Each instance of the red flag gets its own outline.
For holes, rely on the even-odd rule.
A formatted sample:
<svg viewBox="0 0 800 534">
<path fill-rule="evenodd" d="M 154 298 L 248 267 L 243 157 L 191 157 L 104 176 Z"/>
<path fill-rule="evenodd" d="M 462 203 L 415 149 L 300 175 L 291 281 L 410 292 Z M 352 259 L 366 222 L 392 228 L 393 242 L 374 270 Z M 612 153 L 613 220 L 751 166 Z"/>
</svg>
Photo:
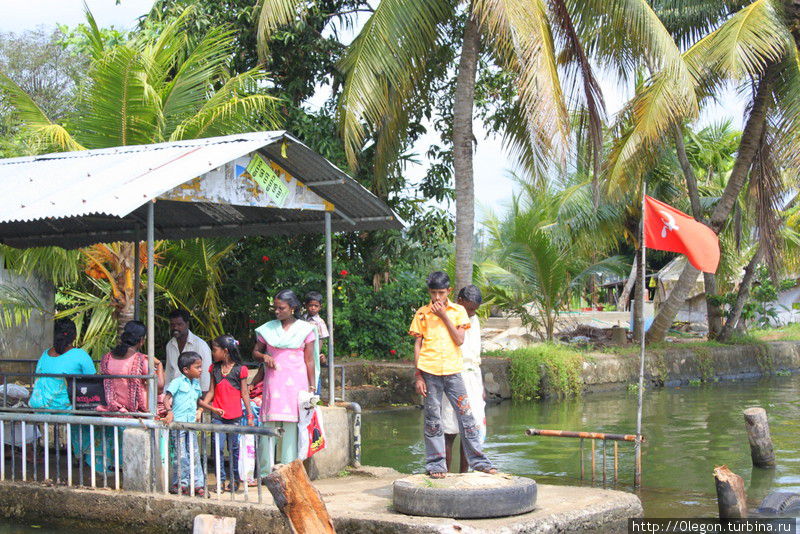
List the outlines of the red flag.
<svg viewBox="0 0 800 534">
<path fill-rule="evenodd" d="M 686 255 L 691 265 L 704 272 L 715 273 L 718 266 L 720 257 L 719 241 L 717 236 L 711 228 L 697 221 L 692 217 L 672 207 L 649 196 L 645 196 L 645 209 L 644 220 L 645 246 L 652 249 L 676 252 Z"/>
</svg>

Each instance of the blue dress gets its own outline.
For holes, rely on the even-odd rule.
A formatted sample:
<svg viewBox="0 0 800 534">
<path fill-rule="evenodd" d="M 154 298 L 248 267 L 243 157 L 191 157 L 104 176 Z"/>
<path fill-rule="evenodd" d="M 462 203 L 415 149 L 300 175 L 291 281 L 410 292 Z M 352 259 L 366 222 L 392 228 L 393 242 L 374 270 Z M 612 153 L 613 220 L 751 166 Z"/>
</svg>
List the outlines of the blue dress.
<svg viewBox="0 0 800 534">
<path fill-rule="evenodd" d="M 88 353 L 81 348 L 73 348 L 56 357 L 50 356 L 47 350 L 43 352 L 37 364 L 35 373 L 40 374 L 96 374 L 95 365 Z M 28 405 L 33 408 L 58 409 L 70 409 L 72 405 L 66 379 L 51 377 L 38 377 L 35 383 L 32 394 Z"/>
</svg>

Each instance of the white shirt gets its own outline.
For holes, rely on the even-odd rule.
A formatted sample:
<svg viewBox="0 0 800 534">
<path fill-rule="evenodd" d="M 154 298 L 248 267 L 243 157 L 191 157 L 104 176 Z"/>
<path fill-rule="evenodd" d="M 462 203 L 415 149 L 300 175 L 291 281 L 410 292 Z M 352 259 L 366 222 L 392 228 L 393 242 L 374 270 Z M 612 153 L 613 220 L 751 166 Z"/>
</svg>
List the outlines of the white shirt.
<svg viewBox="0 0 800 534">
<path fill-rule="evenodd" d="M 476 370 L 480 368 L 481 360 L 481 341 L 480 322 L 476 314 L 470 317 L 470 328 L 465 330 L 464 342 L 461 346 L 464 370 Z"/>
<path fill-rule="evenodd" d="M 182 352 L 195 352 L 200 355 L 202 362 L 202 373 L 200 379 L 200 386 L 203 392 L 207 391 L 210 386 L 210 376 L 208 370 L 212 364 L 211 350 L 206 342 L 189 331 L 185 345 Z M 178 358 L 181 352 L 179 349 L 177 340 L 173 336 L 166 346 L 166 383 L 169 384 L 173 379 L 182 375 L 178 366 Z"/>
</svg>

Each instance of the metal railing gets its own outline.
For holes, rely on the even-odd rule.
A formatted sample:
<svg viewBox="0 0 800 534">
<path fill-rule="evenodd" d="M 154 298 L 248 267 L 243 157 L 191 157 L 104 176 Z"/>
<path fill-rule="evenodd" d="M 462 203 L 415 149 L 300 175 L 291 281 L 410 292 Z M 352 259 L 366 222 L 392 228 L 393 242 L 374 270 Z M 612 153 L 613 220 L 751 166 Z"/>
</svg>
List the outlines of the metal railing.
<svg viewBox="0 0 800 534">
<path fill-rule="evenodd" d="M 606 458 L 607 459 L 606 441 L 613 441 L 613 482 L 618 483 L 618 469 L 619 463 L 618 442 L 630 442 L 636 444 L 638 435 L 630 434 L 621 434 L 594 432 L 536 429 L 530 428 L 524 432 L 529 436 L 560 437 L 580 439 L 580 477 L 582 481 L 585 477 L 584 455 L 584 440 L 589 439 L 591 443 L 591 481 L 595 482 L 596 466 L 596 440 L 602 441 L 602 482 L 606 484 L 607 478 Z M 635 459 L 634 476 L 635 485 L 641 478 L 641 458 L 638 454 Z M 645 437 L 640 435 L 640 441 L 644 443 Z"/>
<path fill-rule="evenodd" d="M 155 414 L 148 412 L 123 412 L 105 411 L 101 412 L 91 409 L 76 409 L 77 382 L 82 379 L 101 380 L 112 379 L 140 379 L 153 384 L 158 376 L 154 373 L 143 375 L 139 374 L 131 375 L 76 374 L 26 373 L 0 372 L 0 391 L 2 398 L 0 405 L 0 411 L 73 415 L 96 415 L 100 413 L 107 415 L 113 415 L 118 414 L 128 416 L 146 418 L 153 418 Z M 38 378 L 51 378 L 64 379 L 67 383 L 70 391 L 69 398 L 72 408 L 66 409 L 32 408 L 26 405 L 22 406 L 18 405 L 13 406 L 9 404 L 10 397 L 8 392 L 10 383 L 9 378 L 28 377 L 31 388 Z"/>
<path fill-rule="evenodd" d="M 150 455 L 147 476 L 147 490 L 152 493 L 170 493 L 173 479 L 177 481 L 177 490 L 182 491 L 184 449 L 188 452 L 189 482 L 185 493 L 193 497 L 201 487 L 205 496 L 209 496 L 209 475 L 213 474 L 216 498 L 222 499 L 221 469 L 225 459 L 222 451 L 227 435 L 261 438 L 261 445 L 274 450 L 275 439 L 282 434 L 282 429 L 201 423 L 174 423 L 167 425 L 154 420 L 114 417 L 98 417 L 0 412 L 0 481 L 40 482 L 57 485 L 99 487 L 121 490 L 124 482 L 124 472 L 122 464 L 123 430 L 130 428 L 144 429 L 149 435 Z M 255 491 L 255 502 L 263 502 L 258 450 L 257 446 L 252 473 L 240 472 L 242 490 L 238 491 L 239 481 L 234 481 L 229 497 L 233 501 L 240 497 L 246 502 L 252 501 L 251 493 Z M 229 450 L 227 479 L 232 480 L 235 472 L 233 456 Z M 204 481 L 198 486 L 195 468 L 199 465 Z M 251 473 L 257 482 L 255 490 L 248 488 Z M 77 466 L 73 460 L 77 455 Z"/>
</svg>

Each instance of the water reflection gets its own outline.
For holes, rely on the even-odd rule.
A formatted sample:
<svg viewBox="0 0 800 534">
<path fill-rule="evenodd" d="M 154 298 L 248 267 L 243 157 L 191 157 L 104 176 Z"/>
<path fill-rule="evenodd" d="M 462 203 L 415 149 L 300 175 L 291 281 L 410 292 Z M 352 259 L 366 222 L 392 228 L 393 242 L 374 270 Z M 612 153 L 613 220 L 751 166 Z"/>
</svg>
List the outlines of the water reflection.
<svg viewBox="0 0 800 534">
<path fill-rule="evenodd" d="M 725 464 L 746 480 L 749 500 L 754 507 L 772 489 L 800 491 L 800 446 L 797 441 L 800 410 L 796 401 L 800 392 L 800 375 L 695 387 L 667 388 L 648 391 L 645 396 L 643 430 L 647 440 L 643 447 L 643 488 L 640 492 L 648 517 L 713 516 L 717 512 L 712 471 L 715 465 Z M 530 403 L 507 402 L 487 408 L 488 432 L 486 451 L 503 471 L 534 477 L 543 483 L 580 484 L 580 468 L 579 441 L 565 438 L 525 437 L 524 430 L 530 427 L 622 433 L 635 432 L 636 394 L 620 391 L 589 395 L 579 399 Z M 404 472 L 421 472 L 424 468 L 420 410 L 365 413 L 363 429 L 363 463 L 390 466 Z M 752 469 L 742 415 L 744 408 L 754 405 L 761 405 L 768 411 L 778 466 L 775 470 Z M 632 491 L 633 467 L 632 444 L 620 443 L 619 489 Z M 607 479 L 611 482 L 613 465 L 613 444 L 608 442 Z M 597 481 L 601 480 L 602 453 L 600 441 L 596 450 Z M 586 474 L 590 474 L 589 443 L 585 445 Z"/>
</svg>

